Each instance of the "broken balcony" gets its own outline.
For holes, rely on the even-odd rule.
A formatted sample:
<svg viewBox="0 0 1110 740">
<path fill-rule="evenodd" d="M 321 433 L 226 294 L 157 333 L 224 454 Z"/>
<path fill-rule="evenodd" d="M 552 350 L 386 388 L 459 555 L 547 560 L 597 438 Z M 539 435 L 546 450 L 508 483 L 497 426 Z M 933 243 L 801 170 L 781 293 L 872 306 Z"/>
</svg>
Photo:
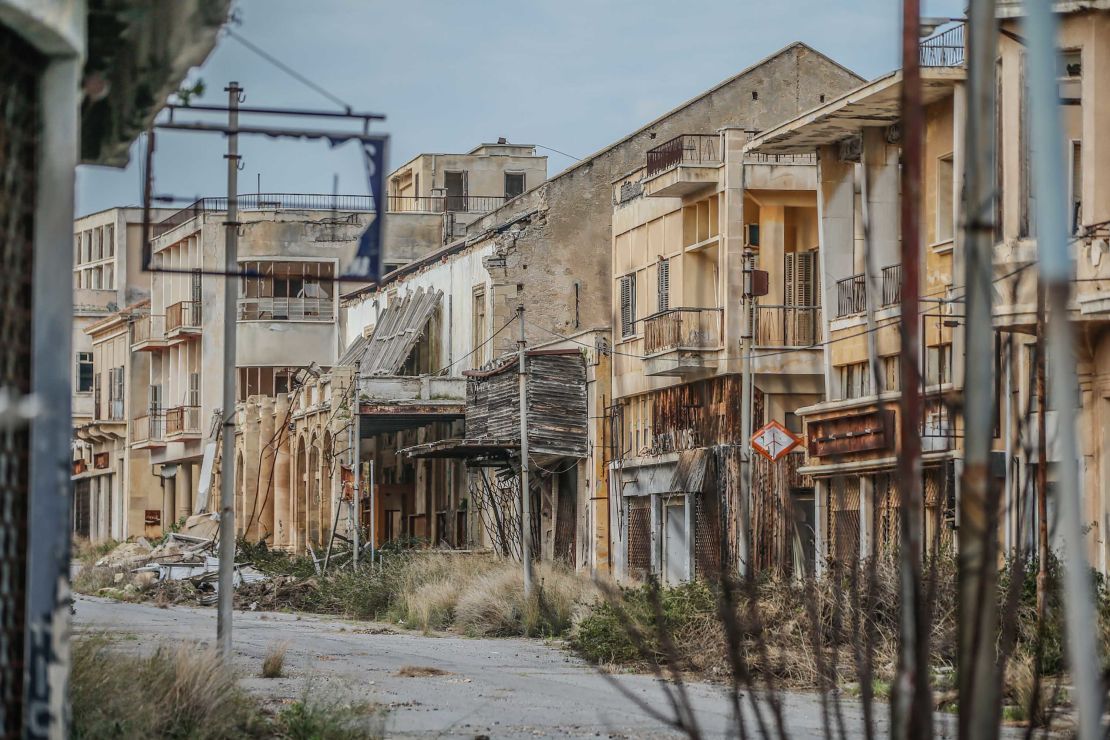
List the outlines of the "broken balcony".
<svg viewBox="0 0 1110 740">
<path fill-rule="evenodd" d="M 676 308 L 660 312 L 644 319 L 644 374 L 650 376 L 680 376 L 701 371 L 715 369 L 717 362 L 717 353 L 722 345 L 722 310 L 718 308 Z"/>
<path fill-rule="evenodd" d="M 721 139 L 719 135 L 685 134 L 676 137 L 652 149 L 647 152 L 646 177 L 643 183 L 643 192 L 646 197 L 682 197 L 705 189 L 717 187 L 718 171 L 722 162 L 721 151 Z"/>
<path fill-rule="evenodd" d="M 171 344 L 176 340 L 182 340 L 192 336 L 198 336 L 201 331 L 201 301 L 180 301 L 167 307 L 165 319 L 165 337 Z"/>
</svg>

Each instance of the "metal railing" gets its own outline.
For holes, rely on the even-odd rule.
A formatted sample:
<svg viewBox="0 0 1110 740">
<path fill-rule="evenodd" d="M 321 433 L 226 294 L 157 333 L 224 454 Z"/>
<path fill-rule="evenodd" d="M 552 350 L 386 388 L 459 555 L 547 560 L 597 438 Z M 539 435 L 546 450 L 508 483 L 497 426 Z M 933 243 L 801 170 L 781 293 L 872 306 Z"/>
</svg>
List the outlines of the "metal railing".
<svg viewBox="0 0 1110 740">
<path fill-rule="evenodd" d="M 331 322 L 334 316 L 334 300 L 330 298 L 281 298 L 259 297 L 257 298 L 239 298 L 238 303 L 238 320 L 243 321 L 261 320 L 266 321 L 312 321 Z"/>
<path fill-rule="evenodd" d="M 647 317 L 644 322 L 645 354 L 651 354 L 674 350 L 710 350 L 719 348 L 721 344 L 721 324 L 722 310 L 718 308 L 675 308 Z"/>
<path fill-rule="evenodd" d="M 165 413 L 165 431 L 167 436 L 200 433 L 200 422 L 201 410 L 199 406 L 180 406 L 167 409 Z"/>
<path fill-rule="evenodd" d="M 842 317 L 862 312 L 866 309 L 866 280 L 864 274 L 859 274 L 837 281 L 837 317 Z"/>
<path fill-rule="evenodd" d="M 159 315 L 144 314 L 138 317 L 132 325 L 132 336 L 131 340 L 132 344 L 137 344 L 145 341 L 156 340 L 163 340 L 165 331 L 165 316 Z"/>
<path fill-rule="evenodd" d="M 822 319 L 820 306 L 758 305 L 753 312 L 754 323 L 753 332 L 755 343 L 762 346 L 791 347 L 801 347 L 812 346 L 821 341 L 822 331 Z"/>
<path fill-rule="evenodd" d="M 720 136 L 716 134 L 687 134 L 678 136 L 647 151 L 647 167 L 646 175 L 650 177 L 669 168 L 682 164 L 700 164 L 713 165 L 721 163 L 720 148 Z"/>
<path fill-rule="evenodd" d="M 901 300 L 902 272 L 902 266 L 899 264 L 894 265 L 882 268 L 882 276 L 881 285 L 882 301 L 881 305 L 885 307 L 900 304 Z"/>
<path fill-rule="evenodd" d="M 167 332 L 171 332 L 181 328 L 200 329 L 201 323 L 202 305 L 200 301 L 180 301 L 168 307 L 166 311 L 165 327 Z"/>
<path fill-rule="evenodd" d="M 240 194 L 237 199 L 237 206 L 240 211 L 292 210 L 305 210 L 351 212 L 371 212 L 375 209 L 373 199 L 367 195 L 312 194 L 283 193 L 258 193 L 254 194 Z M 503 196 L 386 196 L 386 212 L 420 212 L 441 213 L 449 211 L 459 211 L 473 213 L 484 213 L 500 207 L 507 199 Z M 196 201 L 166 218 L 153 226 L 154 237 L 165 233 L 204 213 L 223 212 L 227 210 L 227 197 L 205 197 Z"/>
<path fill-rule="evenodd" d="M 165 439 L 166 418 L 165 413 L 160 407 L 149 407 L 146 414 L 137 417 L 133 420 L 132 429 L 133 443 L 137 444 L 154 441 L 161 441 Z"/>
<path fill-rule="evenodd" d="M 770 154 L 759 152 L 745 152 L 744 161 L 748 163 L 767 164 L 794 164 L 815 165 L 818 159 L 815 152 L 791 154 Z M 752 141 L 762 132 L 758 129 L 746 129 L 745 132 L 747 141 Z"/>
<path fill-rule="evenodd" d="M 962 23 L 950 29 L 926 39 L 920 42 L 920 53 L 919 62 L 922 67 L 950 67 L 961 66 L 965 60 L 965 51 L 964 36 L 965 24 Z"/>
</svg>

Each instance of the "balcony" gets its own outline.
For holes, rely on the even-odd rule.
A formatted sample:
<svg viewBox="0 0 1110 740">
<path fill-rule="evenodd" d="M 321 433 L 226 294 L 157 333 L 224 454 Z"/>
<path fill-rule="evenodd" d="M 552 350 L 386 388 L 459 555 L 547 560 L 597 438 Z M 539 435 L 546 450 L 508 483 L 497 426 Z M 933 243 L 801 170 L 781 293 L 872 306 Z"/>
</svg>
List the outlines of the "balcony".
<svg viewBox="0 0 1110 740">
<path fill-rule="evenodd" d="M 166 416 L 165 411 L 158 407 L 152 407 L 148 409 L 148 413 L 135 418 L 132 423 L 132 446 L 139 449 L 147 449 L 164 447 L 166 442 Z"/>
<path fill-rule="evenodd" d="M 387 208 L 390 213 L 458 213 L 483 214 L 497 209 L 506 202 L 506 197 L 502 196 L 443 195 L 437 196 L 406 196 L 392 195 L 387 197 Z"/>
<path fill-rule="evenodd" d="M 176 439 L 189 436 L 200 436 L 200 424 L 201 410 L 199 406 L 179 406 L 165 410 L 165 435 L 167 439 Z"/>
<path fill-rule="evenodd" d="M 719 135 L 686 134 L 674 138 L 648 151 L 647 156 L 646 177 L 643 183 L 645 197 L 681 197 L 718 185 L 718 169 L 722 162 L 721 153 L 721 139 Z"/>
<path fill-rule="evenodd" d="M 965 51 L 964 36 L 965 24 L 961 24 L 921 41 L 919 47 L 920 53 L 919 62 L 922 67 L 955 67 L 962 66 L 965 60 Z"/>
<path fill-rule="evenodd" d="M 759 305 L 755 307 L 753 334 L 756 346 L 781 347 L 809 347 L 818 344 L 822 337 L 822 318 L 820 306 Z"/>
<path fill-rule="evenodd" d="M 864 312 L 866 308 L 866 280 L 864 274 L 858 274 L 847 278 L 837 281 L 837 318 Z"/>
<path fill-rule="evenodd" d="M 240 298 L 238 302 L 238 321 L 297 321 L 332 322 L 334 317 L 334 301 L 331 297 L 309 298 L 254 297 L 250 298 Z"/>
<path fill-rule="evenodd" d="M 166 339 L 171 340 L 193 336 L 199 336 L 201 329 L 202 305 L 200 301 L 181 301 L 169 306 L 166 310 L 165 321 Z"/>
<path fill-rule="evenodd" d="M 675 308 L 647 317 L 644 321 L 644 345 L 645 349 L 644 374 L 651 376 L 680 376 L 704 370 L 713 370 L 717 363 L 715 355 L 722 343 L 722 308 Z"/>
<path fill-rule="evenodd" d="M 131 342 L 133 351 L 156 351 L 167 347 L 168 343 L 165 336 L 165 315 L 157 315 L 145 314 L 137 317 L 132 326 L 132 333 Z"/>
</svg>

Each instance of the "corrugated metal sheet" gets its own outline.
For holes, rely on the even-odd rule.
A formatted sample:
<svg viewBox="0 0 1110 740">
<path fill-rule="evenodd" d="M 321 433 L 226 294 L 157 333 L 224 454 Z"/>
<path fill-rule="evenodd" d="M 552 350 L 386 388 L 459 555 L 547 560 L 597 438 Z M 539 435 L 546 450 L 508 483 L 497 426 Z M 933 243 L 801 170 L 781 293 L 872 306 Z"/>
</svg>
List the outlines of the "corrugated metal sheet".
<svg viewBox="0 0 1110 740">
<path fill-rule="evenodd" d="M 364 354 L 369 344 L 369 337 L 360 335 L 345 350 L 336 363 L 337 366 L 354 366 L 356 362 L 362 362 Z"/>
<path fill-rule="evenodd" d="M 425 290 L 421 287 L 388 306 L 381 315 L 361 359 L 360 372 L 362 376 L 385 376 L 396 375 L 404 364 L 442 297 L 442 291 Z"/>
<path fill-rule="evenodd" d="M 670 486 L 670 490 L 677 493 L 699 493 L 704 489 L 707 457 L 707 451 L 703 448 L 680 451 L 679 457 Z"/>
<path fill-rule="evenodd" d="M 588 451 L 587 422 L 586 373 L 584 361 L 580 352 L 560 352 L 539 351 L 528 354 L 529 443 L 530 453 L 585 458 Z M 466 427 L 468 439 L 495 438 L 519 441 L 519 381 L 515 357 L 489 371 L 468 373 Z"/>
</svg>

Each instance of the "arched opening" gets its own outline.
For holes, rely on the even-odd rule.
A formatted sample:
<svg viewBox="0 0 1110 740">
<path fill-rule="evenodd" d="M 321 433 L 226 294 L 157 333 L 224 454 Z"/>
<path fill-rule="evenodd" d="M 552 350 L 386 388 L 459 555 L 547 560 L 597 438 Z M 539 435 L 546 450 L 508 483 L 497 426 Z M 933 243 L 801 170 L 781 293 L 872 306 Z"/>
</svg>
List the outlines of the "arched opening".
<svg viewBox="0 0 1110 740">
<path fill-rule="evenodd" d="M 235 470 L 235 504 L 234 508 L 236 516 L 236 531 L 239 536 L 248 530 L 248 521 L 249 513 L 246 501 L 245 480 L 242 451 L 236 453 Z"/>
<path fill-rule="evenodd" d="M 290 541 L 295 551 L 300 552 L 304 551 L 306 527 L 305 505 L 307 500 L 307 471 L 306 448 L 304 438 L 300 437 L 298 441 L 296 454 L 294 460 L 294 471 L 293 475 L 294 489 L 291 499 L 291 505 L 292 511 L 290 519 L 293 524 L 293 531 Z"/>
<path fill-rule="evenodd" d="M 333 437 L 330 432 L 326 432 L 323 438 L 321 461 L 321 520 L 324 528 L 323 535 L 325 539 L 331 536 L 334 522 L 335 512 L 334 478 L 333 473 L 335 462 L 334 458 Z"/>
<path fill-rule="evenodd" d="M 306 472 L 307 476 L 308 492 L 306 507 L 308 518 L 307 536 L 314 545 L 319 545 L 321 541 L 320 512 L 321 501 L 320 484 L 320 455 L 319 440 L 315 438 L 308 448 L 308 464 Z"/>
</svg>

